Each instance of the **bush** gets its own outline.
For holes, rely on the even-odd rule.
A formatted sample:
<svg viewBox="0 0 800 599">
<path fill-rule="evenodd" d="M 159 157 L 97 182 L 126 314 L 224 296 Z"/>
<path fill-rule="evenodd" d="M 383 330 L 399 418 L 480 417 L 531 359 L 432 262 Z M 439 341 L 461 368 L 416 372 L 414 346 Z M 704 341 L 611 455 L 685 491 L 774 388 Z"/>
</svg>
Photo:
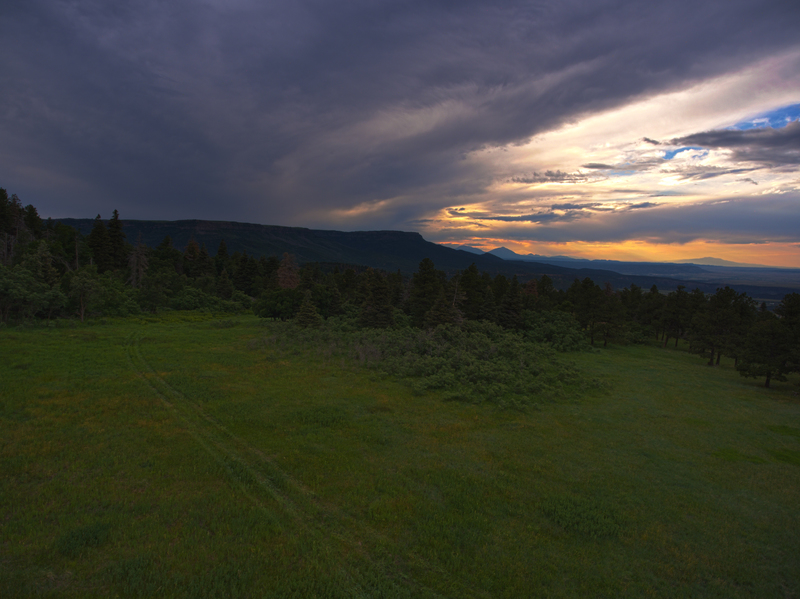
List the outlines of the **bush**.
<svg viewBox="0 0 800 599">
<path fill-rule="evenodd" d="M 315 350 L 326 358 L 344 358 L 357 365 L 408 381 L 414 391 L 420 393 L 436 390 L 445 392 L 446 399 L 479 403 L 488 402 L 505 407 L 523 408 L 537 400 L 566 397 L 566 387 L 586 387 L 576 369 L 557 360 L 553 349 L 543 344 L 532 343 L 521 334 L 485 321 L 468 321 L 461 326 L 443 325 L 427 330 L 410 328 L 388 329 L 358 329 L 346 319 L 331 318 L 319 329 L 302 328 L 290 323 L 275 323 L 273 329 L 277 334 L 265 345 L 285 351 L 292 347 L 295 352 Z"/>
<path fill-rule="evenodd" d="M 540 312 L 525 310 L 522 315 L 522 326 L 527 340 L 536 343 L 546 343 L 558 352 L 581 351 L 587 351 L 591 348 L 581 327 L 576 318 L 571 313 L 556 311 Z"/>
</svg>

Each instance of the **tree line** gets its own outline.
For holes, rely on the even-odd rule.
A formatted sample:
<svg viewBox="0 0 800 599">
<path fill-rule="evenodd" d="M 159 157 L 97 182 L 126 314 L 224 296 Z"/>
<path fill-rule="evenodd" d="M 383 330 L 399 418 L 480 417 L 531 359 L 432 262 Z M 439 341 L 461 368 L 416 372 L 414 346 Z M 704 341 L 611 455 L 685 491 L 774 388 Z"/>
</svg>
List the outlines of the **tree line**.
<svg viewBox="0 0 800 599">
<path fill-rule="evenodd" d="M 293 320 L 302 327 L 316 327 L 330 317 L 341 317 L 362 328 L 462 326 L 466 321 L 487 321 L 563 351 L 578 349 L 582 344 L 632 343 L 655 338 L 665 346 L 685 339 L 692 351 L 705 356 L 709 365 L 719 364 L 722 355 L 732 358 L 741 375 L 765 378 L 766 387 L 773 380 L 785 380 L 787 374 L 800 371 L 800 293 L 787 294 L 773 312 L 728 286 L 709 294 L 681 286 L 665 295 L 654 286 L 647 291 L 635 285 L 620 290 L 585 277 L 562 291 L 546 275 L 526 281 L 480 272 L 475 265 L 449 277 L 426 258 L 411 277 L 364 267 L 314 263 L 298 265 L 291 255 L 260 257 L 229 251 L 222 240 L 212 256 L 207 247 L 191 239 L 185 248 L 176 248 L 168 236 L 154 248 L 127 239 L 117 210 L 107 222 L 98 215 L 88 236 L 53 219 L 42 220 L 33 205 L 22 206 L 20 199 L 0 187 L 0 319 L 5 324 L 33 319 L 84 318 L 88 315 L 121 316 L 166 310 L 254 311 L 259 317 Z"/>
</svg>

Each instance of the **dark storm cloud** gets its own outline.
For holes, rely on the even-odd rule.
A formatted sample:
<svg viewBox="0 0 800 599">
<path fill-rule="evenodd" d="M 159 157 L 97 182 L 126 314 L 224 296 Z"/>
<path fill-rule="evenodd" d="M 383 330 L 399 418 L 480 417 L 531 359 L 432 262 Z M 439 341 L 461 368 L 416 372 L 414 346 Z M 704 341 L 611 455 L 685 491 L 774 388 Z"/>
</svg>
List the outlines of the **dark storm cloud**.
<svg viewBox="0 0 800 599">
<path fill-rule="evenodd" d="M 450 215 L 474 219 L 471 223 L 478 224 L 474 221 L 519 222 L 526 222 L 544 224 L 559 222 L 568 222 L 588 215 L 578 210 L 568 210 L 562 213 L 557 213 L 549 210 L 545 210 L 535 213 L 516 215 L 505 215 L 488 212 L 458 212 L 449 210 Z"/>
<path fill-rule="evenodd" d="M 493 176 L 462 160 L 476 149 L 517 143 L 598 110 L 726 72 L 795 44 L 800 9 L 795 3 L 742 0 L 724 3 L 603 1 L 530 2 L 361 2 L 139 1 L 112 3 L 84 0 L 5 2 L 0 15 L 0 184 L 53 216 L 88 216 L 117 207 L 128 218 L 195 217 L 323 226 L 321 209 L 367 207 L 353 222 L 361 226 L 397 227 L 487 188 Z M 752 143 L 734 149 L 773 158 L 778 146 Z M 402 206 L 380 204 L 380 199 L 407 198 Z M 784 146 L 781 165 L 792 154 Z"/>
<path fill-rule="evenodd" d="M 648 157 L 648 158 L 612 165 L 601 163 L 589 163 L 582 165 L 582 168 L 629 173 L 647 171 L 660 166 L 666 162 L 666 159 Z"/>
<path fill-rule="evenodd" d="M 660 204 L 652 202 L 641 202 L 634 204 L 624 204 L 618 208 L 598 202 L 587 202 L 585 203 L 558 203 L 534 213 L 522 214 L 502 214 L 502 206 L 495 206 L 495 211 L 465 211 L 461 209 L 450 209 L 446 211 L 451 217 L 470 218 L 472 224 L 478 224 L 477 221 L 531 223 L 543 225 L 571 222 L 592 217 L 592 213 L 597 214 L 654 208 Z"/>
<path fill-rule="evenodd" d="M 728 149 L 733 151 L 735 161 L 757 162 L 772 167 L 800 164 L 800 121 L 796 120 L 781 128 L 755 128 L 744 130 L 718 130 L 699 133 L 672 140 L 671 144 L 681 146 L 699 146 L 711 149 Z"/>
<path fill-rule="evenodd" d="M 612 170 L 618 167 L 602 163 L 588 163 L 580 166 L 587 169 L 606 170 Z"/>
<path fill-rule="evenodd" d="M 681 179 L 686 180 L 698 181 L 710 179 L 726 175 L 747 173 L 760 169 L 756 168 L 727 168 L 711 166 L 698 167 L 694 166 L 681 169 L 677 171 Z"/>
<path fill-rule="evenodd" d="M 579 173 L 569 173 L 558 170 L 549 170 L 539 174 L 535 172 L 531 175 L 514 177 L 510 179 L 511 182 L 524 184 L 545 183 L 584 183 L 590 181 L 592 177 Z"/>
<path fill-rule="evenodd" d="M 604 207 L 602 203 L 596 202 L 591 202 L 589 203 L 580 204 L 576 203 L 569 203 L 553 204 L 550 208 L 554 210 L 566 210 L 587 209 L 600 208 Z"/>
</svg>

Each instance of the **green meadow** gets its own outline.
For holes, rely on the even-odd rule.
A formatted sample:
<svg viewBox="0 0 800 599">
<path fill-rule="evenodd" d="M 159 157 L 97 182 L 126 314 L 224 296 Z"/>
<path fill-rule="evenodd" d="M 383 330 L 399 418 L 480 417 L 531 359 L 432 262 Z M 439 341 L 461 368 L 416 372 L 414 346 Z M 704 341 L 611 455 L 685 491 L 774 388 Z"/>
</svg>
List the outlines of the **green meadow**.
<svg viewBox="0 0 800 599">
<path fill-rule="evenodd" d="M 680 348 L 635 345 L 556 355 L 578 377 L 526 404 L 510 406 L 454 399 L 441 390 L 421 390 L 408 381 L 368 367 L 359 351 L 294 340 L 293 326 L 252 317 L 175 312 L 164 316 L 0 331 L 0 597 L 586 597 L 791 597 L 800 595 L 800 405 L 797 376 L 766 390 L 761 380 L 741 378 L 728 361 L 715 368 Z"/>
</svg>

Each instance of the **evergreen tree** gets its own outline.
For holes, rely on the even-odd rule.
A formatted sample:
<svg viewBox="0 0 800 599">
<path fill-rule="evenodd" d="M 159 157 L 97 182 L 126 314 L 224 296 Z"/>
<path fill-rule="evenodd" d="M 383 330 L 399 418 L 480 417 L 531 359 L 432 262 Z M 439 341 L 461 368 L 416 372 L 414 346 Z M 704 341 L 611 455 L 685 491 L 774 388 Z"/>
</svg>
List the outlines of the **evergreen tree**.
<svg viewBox="0 0 800 599">
<path fill-rule="evenodd" d="M 666 297 L 660 293 L 656 285 L 653 285 L 649 291 L 644 296 L 638 312 L 637 321 L 646 329 L 647 329 L 658 339 L 663 329 L 662 317 L 663 309 Z"/>
<path fill-rule="evenodd" d="M 792 371 L 796 372 L 800 372 L 800 293 L 795 292 L 785 295 L 778 307 L 775 310 L 775 314 L 780 317 L 782 325 L 788 330 L 789 339 L 791 348 L 789 359 L 789 365 Z"/>
<path fill-rule="evenodd" d="M 223 238 L 220 242 L 218 248 L 217 253 L 214 259 L 217 273 L 218 275 L 222 273 L 223 270 L 228 270 L 230 267 L 230 257 L 228 253 L 227 246 Z"/>
<path fill-rule="evenodd" d="M 119 212 L 115 209 L 109 222 L 107 227 L 110 253 L 109 261 L 112 269 L 125 269 L 128 263 L 128 254 L 130 250 L 126 242 L 126 237 L 123 231 L 123 224 L 119 217 Z"/>
<path fill-rule="evenodd" d="M 425 314 L 424 323 L 424 328 L 434 328 L 440 325 L 450 324 L 459 325 L 463 322 L 463 317 L 451 298 L 446 293 L 442 287 L 436 300 L 429 311 Z"/>
<path fill-rule="evenodd" d="M 20 201 L 15 193 L 9 198 L 5 189 L 0 188 L 0 264 L 10 265 L 14 262 L 15 252 L 18 243 L 25 238 L 26 227 L 24 221 L 24 210 Z"/>
<path fill-rule="evenodd" d="M 674 338 L 676 348 L 679 340 L 687 329 L 692 317 L 689 294 L 685 290 L 685 286 L 679 284 L 675 291 L 668 294 L 664 302 L 661 313 L 661 322 L 664 332 L 664 342 L 663 346 L 666 347 L 670 338 Z"/>
<path fill-rule="evenodd" d="M 141 234 L 137 243 L 129 255 L 129 262 L 130 276 L 128 280 L 132 287 L 138 289 L 142 283 L 146 275 L 148 267 L 148 257 L 149 249 L 141 241 Z"/>
<path fill-rule="evenodd" d="M 234 290 L 234 286 L 226 270 L 223 270 L 221 274 L 217 277 L 216 290 L 218 296 L 225 299 L 229 299 L 232 297 Z"/>
<path fill-rule="evenodd" d="M 464 297 L 461 303 L 461 310 L 463 311 L 464 317 L 470 320 L 476 320 L 480 318 L 481 309 L 484 303 L 485 285 L 474 262 L 460 275 L 459 280 L 460 290 Z"/>
<path fill-rule="evenodd" d="M 497 322 L 498 311 L 491 285 L 487 284 L 484 290 L 483 297 L 483 301 L 479 310 L 478 319 L 493 322 Z"/>
<path fill-rule="evenodd" d="M 211 257 L 204 244 L 202 244 L 198 255 L 196 268 L 198 277 L 215 277 L 216 273 L 216 269 L 214 261 Z"/>
<path fill-rule="evenodd" d="M 93 262 L 97 268 L 97 272 L 101 274 L 114 267 L 114 262 L 111 244 L 108 231 L 99 213 L 95 219 L 92 229 L 88 237 L 87 242 L 92 254 Z"/>
<path fill-rule="evenodd" d="M 594 339 L 603 315 L 604 293 L 590 278 L 586 277 L 582 282 L 576 279 L 567 291 L 567 298 L 573 307 L 575 317 L 589 336 L 591 345 L 595 344 Z"/>
<path fill-rule="evenodd" d="M 261 291 L 270 290 L 270 291 L 279 289 L 277 274 L 278 270 L 280 267 L 280 262 L 276 256 L 270 256 L 268 259 L 262 256 L 259 261 L 259 275 L 261 279 Z"/>
<path fill-rule="evenodd" d="M 610 283 L 607 282 L 604 287 L 599 321 L 597 327 L 603 339 L 604 347 L 607 347 L 609 341 L 616 338 L 620 338 L 626 330 L 626 309 L 619 296 L 614 290 Z"/>
<path fill-rule="evenodd" d="M 536 283 L 536 296 L 535 309 L 545 311 L 554 309 L 557 304 L 557 291 L 553 283 L 552 279 L 545 274 L 544 273 Z"/>
<path fill-rule="evenodd" d="M 386 328 L 394 324 L 393 312 L 393 308 L 391 304 L 391 295 L 387 281 L 380 272 L 368 268 L 365 279 L 368 287 L 367 295 L 362 307 L 359 317 L 359 322 L 361 326 L 371 328 Z"/>
<path fill-rule="evenodd" d="M 173 273 L 179 274 L 183 274 L 183 253 L 173 246 L 171 238 L 167 235 L 152 253 L 152 259 L 150 265 L 150 269 L 156 271 L 168 270 Z"/>
<path fill-rule="evenodd" d="M 284 253 L 277 274 L 278 284 L 281 289 L 294 289 L 298 287 L 300 282 L 299 271 L 294 260 L 294 256 L 288 253 Z"/>
<path fill-rule="evenodd" d="M 304 293 L 304 298 L 295 318 L 295 322 L 300 326 L 306 328 L 310 327 L 315 328 L 321 326 L 322 320 L 312 300 L 312 292 L 308 290 Z"/>
<path fill-rule="evenodd" d="M 43 231 L 43 222 L 37 210 L 34 206 L 29 204 L 24 208 L 23 217 L 23 221 L 27 230 L 31 234 L 34 239 L 41 239 Z"/>
<path fill-rule="evenodd" d="M 200 246 L 193 237 L 191 238 L 188 243 L 183 253 L 182 260 L 183 268 L 182 266 L 183 273 L 187 275 L 189 278 L 194 279 L 199 275 L 198 270 L 198 266 L 201 250 Z"/>
<path fill-rule="evenodd" d="M 401 307 L 404 300 L 405 289 L 403 275 L 399 269 L 394 273 L 389 273 L 387 276 L 387 285 L 388 283 L 392 307 Z"/>
<path fill-rule="evenodd" d="M 521 315 L 523 306 L 521 288 L 516 275 L 514 275 L 505 292 L 499 306 L 498 311 L 497 322 L 505 328 L 512 329 L 518 329 L 521 324 Z"/>
<path fill-rule="evenodd" d="M 708 365 L 713 366 L 715 362 L 718 364 L 723 351 L 732 356 L 737 355 L 737 350 L 743 343 L 746 332 L 755 318 L 755 303 L 745 294 L 741 294 L 727 286 L 719 289 L 701 305 L 698 301 L 693 302 L 694 310 L 691 335 L 692 350 L 710 354 Z"/>
<path fill-rule="evenodd" d="M 244 252 L 238 262 L 238 267 L 234 275 L 234 284 L 237 289 L 248 295 L 253 295 L 253 286 L 259 272 L 258 263 L 253 256 L 249 256 Z"/>
<path fill-rule="evenodd" d="M 412 275 L 411 288 L 408 299 L 409 305 L 409 312 L 413 326 L 423 327 L 425 315 L 431 308 L 438 297 L 443 285 L 442 279 L 444 275 L 435 269 L 434 264 L 428 257 L 421 261 L 417 274 Z"/>
<path fill-rule="evenodd" d="M 744 342 L 741 358 L 736 367 L 741 376 L 757 378 L 765 377 L 765 387 L 769 388 L 772 380 L 786 381 L 786 374 L 794 370 L 792 360 L 796 347 L 792 342 L 792 336 L 790 328 L 773 315 L 757 320 L 750 328 Z"/>
<path fill-rule="evenodd" d="M 497 274 L 492 281 L 492 290 L 495 301 L 498 307 L 502 305 L 503 299 L 510 286 L 509 280 L 503 274 Z"/>
</svg>

